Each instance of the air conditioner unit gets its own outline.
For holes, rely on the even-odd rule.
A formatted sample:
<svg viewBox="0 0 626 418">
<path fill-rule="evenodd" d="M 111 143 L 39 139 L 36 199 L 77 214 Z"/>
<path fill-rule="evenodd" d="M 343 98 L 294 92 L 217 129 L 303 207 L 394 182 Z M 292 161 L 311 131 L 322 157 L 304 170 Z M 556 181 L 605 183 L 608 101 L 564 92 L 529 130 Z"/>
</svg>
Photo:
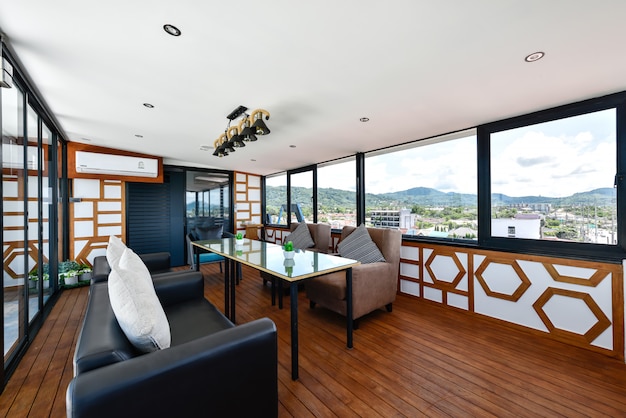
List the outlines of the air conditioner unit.
<svg viewBox="0 0 626 418">
<path fill-rule="evenodd" d="M 23 169 L 24 165 L 24 149 L 23 145 L 8 143 L 2 143 L 2 168 Z M 27 146 L 27 170 L 34 170 L 38 169 L 37 158 L 37 146 Z"/>
<path fill-rule="evenodd" d="M 131 176 L 156 178 L 158 174 L 158 160 L 155 158 L 136 157 L 108 154 L 80 151 L 76 151 L 76 171 L 79 173 L 84 173 L 104 175 L 108 175 Z"/>
</svg>

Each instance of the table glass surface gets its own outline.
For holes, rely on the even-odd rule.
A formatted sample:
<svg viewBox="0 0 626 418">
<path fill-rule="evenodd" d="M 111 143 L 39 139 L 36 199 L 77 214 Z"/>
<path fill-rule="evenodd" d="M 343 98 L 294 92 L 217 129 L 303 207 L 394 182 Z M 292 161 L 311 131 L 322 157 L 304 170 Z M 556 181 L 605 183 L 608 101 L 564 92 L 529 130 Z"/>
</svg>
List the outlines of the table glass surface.
<svg viewBox="0 0 626 418">
<path fill-rule="evenodd" d="M 194 245 L 269 273 L 287 281 L 298 281 L 336 271 L 340 271 L 360 264 L 359 261 L 306 250 L 296 250 L 293 259 L 286 259 L 283 253 L 282 246 L 275 244 L 254 240 L 244 239 L 243 244 L 237 245 L 234 237 L 215 240 L 193 241 Z"/>
</svg>

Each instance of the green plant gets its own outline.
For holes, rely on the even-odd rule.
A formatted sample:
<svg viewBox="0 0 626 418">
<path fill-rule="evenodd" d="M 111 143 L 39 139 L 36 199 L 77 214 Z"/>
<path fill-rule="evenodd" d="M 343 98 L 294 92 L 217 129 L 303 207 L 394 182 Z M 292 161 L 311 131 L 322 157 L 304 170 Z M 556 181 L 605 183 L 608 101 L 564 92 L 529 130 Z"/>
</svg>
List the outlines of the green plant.
<svg viewBox="0 0 626 418">
<path fill-rule="evenodd" d="M 49 264 L 47 263 L 43 263 L 42 268 L 42 273 L 43 280 L 48 280 L 49 278 Z M 36 267 L 29 273 L 28 277 L 30 281 L 31 280 L 37 281 L 39 278 L 39 274 L 38 267 Z"/>
<path fill-rule="evenodd" d="M 293 242 L 291 241 L 289 241 L 284 244 L 283 249 L 286 251 L 294 251 Z"/>
<path fill-rule="evenodd" d="M 81 265 L 76 262 L 77 261 L 71 260 L 67 260 L 59 263 L 59 275 L 62 277 L 68 277 L 79 274 L 81 270 Z"/>
<path fill-rule="evenodd" d="M 239 240 L 243 239 L 243 234 L 240 232 L 239 231 L 236 235 L 236 239 Z"/>
</svg>

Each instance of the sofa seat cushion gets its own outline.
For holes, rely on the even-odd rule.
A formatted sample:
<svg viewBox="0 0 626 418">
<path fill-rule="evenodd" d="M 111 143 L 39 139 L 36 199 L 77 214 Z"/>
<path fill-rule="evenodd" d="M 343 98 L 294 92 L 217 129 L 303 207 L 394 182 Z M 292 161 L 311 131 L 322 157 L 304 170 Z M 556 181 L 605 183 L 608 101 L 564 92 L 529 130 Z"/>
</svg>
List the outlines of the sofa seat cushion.
<svg viewBox="0 0 626 418">
<path fill-rule="evenodd" d="M 171 330 L 171 346 L 176 346 L 220 331 L 225 329 L 234 327 L 234 324 L 230 321 L 213 305 L 205 299 L 196 299 L 196 300 L 170 305 L 165 308 L 165 313 L 169 322 Z"/>
<path fill-rule="evenodd" d="M 91 284 L 89 292 L 89 303 L 86 313 L 74 356 L 74 375 L 132 358 L 142 354 L 128 340 L 119 325 L 109 302 L 108 287 L 107 282 Z"/>
</svg>

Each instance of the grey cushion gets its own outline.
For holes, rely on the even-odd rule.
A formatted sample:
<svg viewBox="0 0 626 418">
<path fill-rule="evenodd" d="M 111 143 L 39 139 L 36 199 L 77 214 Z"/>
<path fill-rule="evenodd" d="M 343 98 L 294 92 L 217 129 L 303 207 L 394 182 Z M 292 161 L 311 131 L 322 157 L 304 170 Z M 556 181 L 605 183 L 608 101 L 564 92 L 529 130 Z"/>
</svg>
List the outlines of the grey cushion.
<svg viewBox="0 0 626 418">
<path fill-rule="evenodd" d="M 316 244 L 315 243 L 311 236 L 310 232 L 306 224 L 307 223 L 300 223 L 296 229 L 290 234 L 285 238 L 285 242 L 292 241 L 293 245 L 295 249 L 304 249 L 312 247 Z"/>
<path fill-rule="evenodd" d="M 359 261 L 364 264 L 378 262 L 385 262 L 385 259 L 377 246 L 372 240 L 365 226 L 362 224 L 349 235 L 340 242 L 337 247 L 340 255 L 343 257 L 353 259 Z"/>
</svg>

